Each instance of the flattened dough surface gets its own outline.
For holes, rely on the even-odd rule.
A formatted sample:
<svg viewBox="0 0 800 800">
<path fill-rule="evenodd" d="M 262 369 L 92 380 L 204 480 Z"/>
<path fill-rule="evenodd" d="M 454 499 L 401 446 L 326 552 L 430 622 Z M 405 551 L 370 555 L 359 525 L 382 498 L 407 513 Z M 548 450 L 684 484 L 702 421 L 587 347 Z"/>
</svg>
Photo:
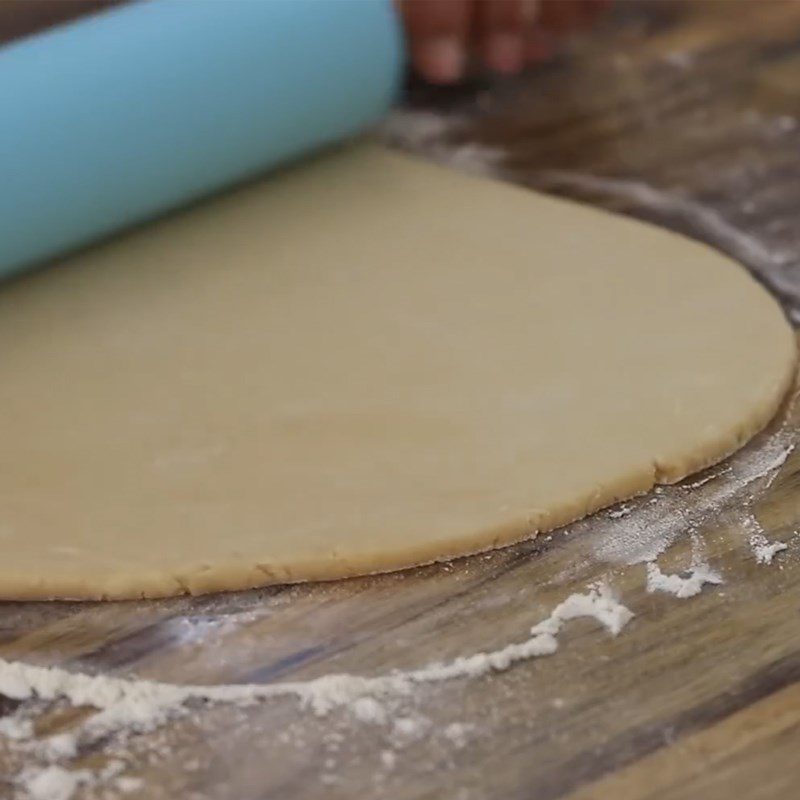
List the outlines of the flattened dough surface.
<svg viewBox="0 0 800 800">
<path fill-rule="evenodd" d="M 0 288 L 0 597 L 8 598 L 160 596 L 388 570 L 508 543 L 692 472 L 728 454 L 769 421 L 787 389 L 794 369 L 795 340 L 776 303 L 741 268 L 713 250 L 656 228 L 495 182 L 470 178 L 364 144 L 302 166 Z"/>
</svg>

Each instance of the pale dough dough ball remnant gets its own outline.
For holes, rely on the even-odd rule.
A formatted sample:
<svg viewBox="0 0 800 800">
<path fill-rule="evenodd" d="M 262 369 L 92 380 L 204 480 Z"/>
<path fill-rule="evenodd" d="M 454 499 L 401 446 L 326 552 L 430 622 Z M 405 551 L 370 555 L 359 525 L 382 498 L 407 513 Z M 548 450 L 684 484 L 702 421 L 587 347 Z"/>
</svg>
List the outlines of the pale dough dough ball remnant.
<svg viewBox="0 0 800 800">
<path fill-rule="evenodd" d="M 710 248 L 645 224 L 487 180 L 471 178 L 363 144 L 291 170 L 0 288 L 0 598 L 123 598 L 243 588 L 273 582 L 324 579 L 393 569 L 497 546 L 549 529 L 717 461 L 747 440 L 773 416 L 793 378 L 795 339 L 777 304 L 743 269 Z"/>
</svg>

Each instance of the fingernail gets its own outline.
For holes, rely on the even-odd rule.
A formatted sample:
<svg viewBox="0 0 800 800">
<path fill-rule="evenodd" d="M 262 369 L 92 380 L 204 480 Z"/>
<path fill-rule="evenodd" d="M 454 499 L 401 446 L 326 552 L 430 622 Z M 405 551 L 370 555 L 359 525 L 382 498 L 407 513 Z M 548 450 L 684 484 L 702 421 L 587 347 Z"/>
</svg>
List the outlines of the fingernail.
<svg viewBox="0 0 800 800">
<path fill-rule="evenodd" d="M 417 49 L 416 60 L 418 68 L 424 77 L 432 82 L 445 84 L 457 81 L 462 77 L 465 64 L 465 52 L 463 47 L 457 39 L 451 38 L 443 38 L 421 43 Z"/>
<path fill-rule="evenodd" d="M 524 48 L 522 38 L 512 34 L 496 34 L 489 38 L 486 51 L 486 58 L 487 66 L 494 71 L 506 74 L 512 74 L 521 70 L 524 63 Z"/>
</svg>

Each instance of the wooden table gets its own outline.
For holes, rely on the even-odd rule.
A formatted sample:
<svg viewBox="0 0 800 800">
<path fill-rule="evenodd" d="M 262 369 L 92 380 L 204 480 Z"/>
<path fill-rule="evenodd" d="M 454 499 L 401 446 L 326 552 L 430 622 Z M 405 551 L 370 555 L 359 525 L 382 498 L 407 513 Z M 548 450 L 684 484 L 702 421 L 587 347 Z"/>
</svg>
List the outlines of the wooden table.
<svg viewBox="0 0 800 800">
<path fill-rule="evenodd" d="M 703 485 L 679 490 L 685 526 L 667 517 L 678 538 L 657 562 L 664 573 L 683 570 L 699 547 L 725 581 L 687 599 L 646 591 L 646 565 L 623 565 L 608 547 L 652 506 L 668 515 L 678 507 L 662 494 L 642 499 L 628 517 L 621 511 L 495 553 L 386 576 L 190 599 L 112 604 L 0 604 L 0 656 L 75 670 L 209 684 L 304 679 L 333 672 L 372 675 L 499 647 L 522 638 L 564 598 L 603 578 L 636 616 L 616 638 L 584 619 L 567 624 L 556 655 L 520 663 L 503 673 L 422 687 L 401 711 L 417 725 L 366 724 L 339 710 L 319 719 L 290 702 L 266 703 L 247 709 L 212 704 L 124 746 L 127 773 L 144 781 L 127 797 L 244 800 L 267 798 L 479 798 L 659 800 L 797 797 L 800 735 L 800 456 L 792 455 L 780 469 L 740 487 L 733 478 L 745 459 L 765 448 L 763 436 L 727 471 L 716 467 Z M 391 137 L 427 156 L 496 172 L 506 179 L 568 195 L 658 222 L 710 242 L 740 259 L 780 296 L 793 320 L 800 321 L 800 4 L 743 2 L 620 4 L 598 33 L 579 42 L 558 63 L 517 80 L 444 91 L 411 89 L 404 119 L 391 125 Z M 757 564 L 749 541 L 754 522 L 789 547 L 770 565 Z M 76 712 L 33 703 L 42 734 L 70 727 Z M 6 779 L 24 765 L 0 737 L 0 797 L 12 795 Z M 116 745 L 108 740 L 63 763 L 70 768 L 100 765 Z M 800 413 L 789 410 L 783 420 L 785 441 L 796 439 Z M 100 786 L 75 793 L 80 798 L 107 797 Z M 16 704 L 0 699 L 0 715 L 14 713 Z"/>
</svg>

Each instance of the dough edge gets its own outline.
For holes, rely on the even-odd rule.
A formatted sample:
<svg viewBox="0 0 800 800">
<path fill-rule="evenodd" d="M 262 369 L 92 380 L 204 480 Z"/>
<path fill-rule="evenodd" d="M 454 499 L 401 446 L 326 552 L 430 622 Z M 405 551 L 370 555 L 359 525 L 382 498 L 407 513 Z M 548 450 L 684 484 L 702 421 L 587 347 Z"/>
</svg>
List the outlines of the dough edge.
<svg viewBox="0 0 800 800">
<path fill-rule="evenodd" d="M 379 551 L 363 554 L 357 559 L 341 559 L 332 563 L 331 558 L 287 564 L 236 561 L 190 567 L 177 574 L 163 573 L 109 574 L 101 580 L 94 576 L 91 590 L 80 577 L 59 578 L 32 583 L 29 577 L 6 573 L 0 568 L 0 601 L 106 601 L 160 599 L 186 595 L 197 596 L 224 591 L 245 591 L 275 585 L 322 582 L 396 572 L 482 553 L 520 543 L 568 525 L 622 501 L 646 494 L 656 486 L 673 484 L 723 461 L 743 447 L 795 402 L 797 389 L 798 339 L 787 324 L 787 333 L 792 340 L 793 355 L 775 392 L 761 401 L 738 429 L 719 437 L 708 446 L 678 462 L 654 464 L 646 471 L 636 469 L 627 475 L 616 476 L 601 489 L 542 514 L 535 519 L 515 517 L 488 528 L 478 527 L 443 553 L 441 544 L 434 537 L 426 548 L 418 548 L 415 554 Z"/>
</svg>

